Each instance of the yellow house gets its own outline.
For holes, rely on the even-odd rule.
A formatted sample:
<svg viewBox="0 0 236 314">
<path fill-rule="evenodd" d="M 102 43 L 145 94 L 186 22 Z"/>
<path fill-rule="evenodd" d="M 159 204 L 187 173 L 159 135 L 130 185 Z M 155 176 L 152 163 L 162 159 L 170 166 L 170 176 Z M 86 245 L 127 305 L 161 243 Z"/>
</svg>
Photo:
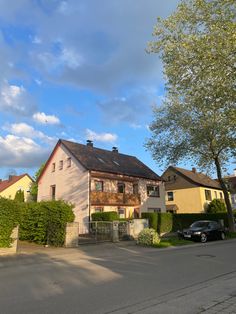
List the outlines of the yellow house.
<svg viewBox="0 0 236 314">
<path fill-rule="evenodd" d="M 24 191 L 25 202 L 27 199 L 28 201 L 30 190 L 31 184 L 33 181 L 31 177 L 27 174 L 21 174 L 23 175 L 15 176 L 10 175 L 8 179 L 9 180 L 1 180 L 0 178 L 0 197 L 3 197 L 13 199 L 15 198 L 15 195 L 18 190 L 20 190 Z"/>
<path fill-rule="evenodd" d="M 166 199 L 166 212 L 187 213 L 199 213 L 204 212 L 208 204 L 214 199 L 224 199 L 223 192 L 218 182 L 212 179 L 206 175 L 202 173 L 197 172 L 195 168 L 191 170 L 182 169 L 182 168 L 171 166 L 163 173 L 162 177 L 165 181 Z"/>
</svg>

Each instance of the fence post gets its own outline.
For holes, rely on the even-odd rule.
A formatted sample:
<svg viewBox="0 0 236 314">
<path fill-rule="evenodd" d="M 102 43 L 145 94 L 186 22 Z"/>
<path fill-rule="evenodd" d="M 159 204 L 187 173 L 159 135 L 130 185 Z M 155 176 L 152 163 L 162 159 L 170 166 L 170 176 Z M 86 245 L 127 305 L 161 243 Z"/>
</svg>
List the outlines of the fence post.
<svg viewBox="0 0 236 314">
<path fill-rule="evenodd" d="M 113 221 L 112 224 L 112 242 L 119 242 L 119 222 L 117 221 Z"/>
</svg>

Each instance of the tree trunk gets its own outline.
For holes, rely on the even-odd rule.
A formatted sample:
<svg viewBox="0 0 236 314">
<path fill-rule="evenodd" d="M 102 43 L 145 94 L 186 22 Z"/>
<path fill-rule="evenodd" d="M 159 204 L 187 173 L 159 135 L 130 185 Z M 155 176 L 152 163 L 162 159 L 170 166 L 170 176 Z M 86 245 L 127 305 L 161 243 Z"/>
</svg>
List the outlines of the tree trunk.
<svg viewBox="0 0 236 314">
<path fill-rule="evenodd" d="M 231 204 L 227 187 L 222 177 L 222 173 L 220 163 L 218 157 L 216 157 L 215 160 L 214 160 L 217 172 L 217 176 L 221 187 L 223 191 L 225 201 L 227 210 L 228 221 L 229 227 L 229 231 L 231 232 L 235 232 L 234 219 L 234 217 Z"/>
</svg>

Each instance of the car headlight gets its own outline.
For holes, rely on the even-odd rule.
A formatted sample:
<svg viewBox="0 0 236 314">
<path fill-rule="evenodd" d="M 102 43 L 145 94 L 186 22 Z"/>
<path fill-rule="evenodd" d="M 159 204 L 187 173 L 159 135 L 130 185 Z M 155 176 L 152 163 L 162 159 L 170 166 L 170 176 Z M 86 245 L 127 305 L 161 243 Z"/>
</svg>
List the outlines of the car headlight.
<svg viewBox="0 0 236 314">
<path fill-rule="evenodd" d="M 192 233 L 195 235 L 200 235 L 202 233 L 199 231 Z"/>
</svg>

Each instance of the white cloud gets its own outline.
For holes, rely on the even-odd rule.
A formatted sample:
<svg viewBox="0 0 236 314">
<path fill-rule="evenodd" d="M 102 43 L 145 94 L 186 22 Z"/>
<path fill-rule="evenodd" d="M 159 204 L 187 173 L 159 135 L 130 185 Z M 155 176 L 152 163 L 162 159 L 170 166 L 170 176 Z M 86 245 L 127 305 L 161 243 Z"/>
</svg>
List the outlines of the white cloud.
<svg viewBox="0 0 236 314">
<path fill-rule="evenodd" d="M 41 44 L 42 42 L 41 38 L 40 38 L 36 36 L 32 39 L 32 43 L 37 44 Z"/>
<path fill-rule="evenodd" d="M 25 123 L 14 123 L 16 124 L 7 125 L 3 126 L 3 130 L 5 130 L 11 132 L 12 134 L 28 138 L 32 139 L 37 138 L 43 141 L 44 142 L 51 144 L 54 144 L 56 141 L 56 139 L 52 137 L 50 137 L 44 134 L 43 132 L 36 130 L 31 126 Z"/>
<path fill-rule="evenodd" d="M 115 142 L 117 140 L 118 136 L 116 134 L 108 133 L 97 133 L 89 129 L 86 129 L 86 135 L 87 139 L 94 141 L 107 142 Z"/>
<path fill-rule="evenodd" d="M 35 110 L 35 106 L 30 96 L 27 92 L 25 88 L 23 86 L 13 85 L 8 84 L 8 82 L 4 82 L 0 88 L 0 111 L 6 111 L 17 115 L 26 116 L 32 114 L 32 111 Z"/>
<path fill-rule="evenodd" d="M 34 114 L 33 115 L 33 119 L 37 122 L 43 124 L 47 124 L 56 125 L 60 124 L 60 119 L 54 115 L 47 115 L 43 112 L 38 112 Z"/>
<path fill-rule="evenodd" d="M 0 137 L 0 148 L 1 146 L 0 155 L 0 163 L 2 167 L 15 167 L 13 168 L 21 167 L 25 167 L 29 168 L 36 167 L 40 166 L 42 162 L 43 162 L 47 159 L 50 152 L 51 148 L 42 147 L 30 138 L 16 136 L 9 133 L 6 137 Z"/>
</svg>

